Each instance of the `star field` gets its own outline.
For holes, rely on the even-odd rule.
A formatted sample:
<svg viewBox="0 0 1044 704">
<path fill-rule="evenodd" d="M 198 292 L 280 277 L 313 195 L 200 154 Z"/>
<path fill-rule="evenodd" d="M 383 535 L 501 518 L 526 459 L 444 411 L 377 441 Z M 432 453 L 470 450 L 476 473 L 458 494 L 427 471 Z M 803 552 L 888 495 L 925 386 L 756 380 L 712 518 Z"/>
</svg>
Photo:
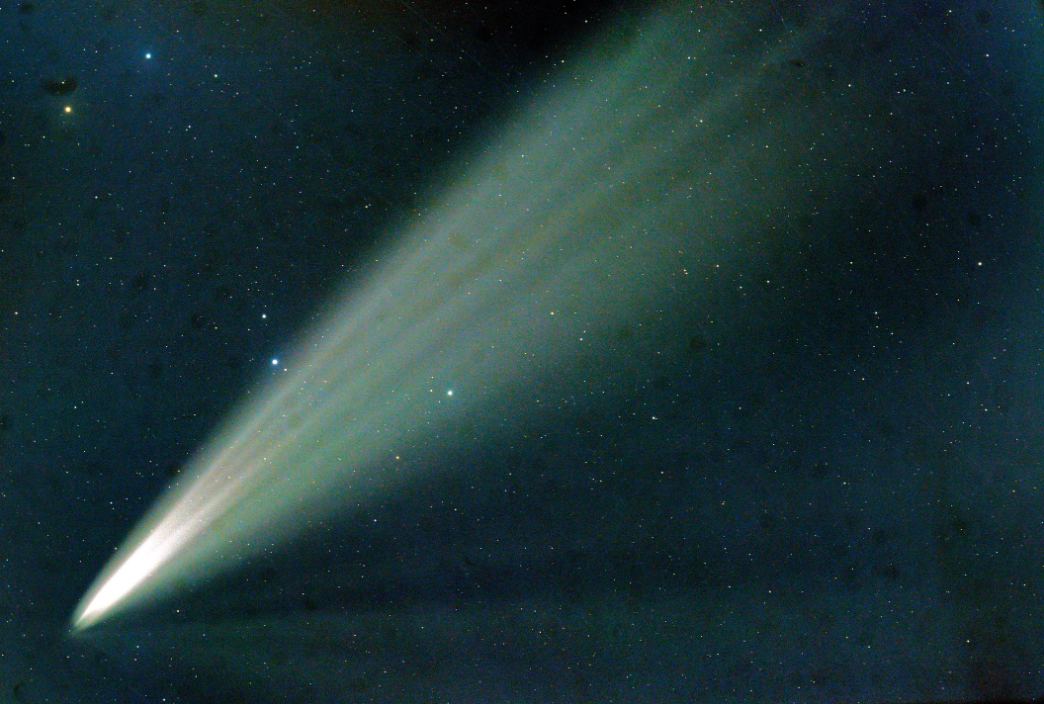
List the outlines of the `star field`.
<svg viewBox="0 0 1044 704">
<path fill-rule="evenodd" d="M 0 6 L 0 702 L 902 702 L 1031 700 L 1044 694 L 1041 595 L 1044 313 L 1042 5 L 1022 2 L 652 3 L 165 2 L 24 0 Z M 169 530 L 197 526 L 122 606 L 78 635 L 68 629 L 81 599 L 166 516 Z M 171 511 L 196 486 L 191 512 Z"/>
</svg>

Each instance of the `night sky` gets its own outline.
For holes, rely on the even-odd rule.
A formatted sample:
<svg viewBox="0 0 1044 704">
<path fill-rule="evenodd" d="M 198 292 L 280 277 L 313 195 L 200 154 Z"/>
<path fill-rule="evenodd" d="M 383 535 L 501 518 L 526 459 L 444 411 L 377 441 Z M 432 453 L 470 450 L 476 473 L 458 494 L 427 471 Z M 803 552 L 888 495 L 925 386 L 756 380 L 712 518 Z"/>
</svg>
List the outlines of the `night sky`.
<svg viewBox="0 0 1044 704">
<path fill-rule="evenodd" d="M 0 702 L 578 702 L 898 702 L 1018 700 L 1044 695 L 1044 4 L 1025 1 L 732 2 L 726 3 L 205 0 L 28 0 L 0 4 Z M 224 516 L 221 531 L 246 524 L 260 548 L 228 540 L 227 566 L 78 634 L 69 617 L 117 548 L 206 447 L 215 447 L 274 385 L 317 368 L 309 331 L 375 302 L 379 312 L 339 349 L 360 372 L 332 386 L 365 395 L 344 419 L 316 409 L 328 455 L 291 453 L 277 475 L 306 496 L 305 470 L 397 478 L 361 489 L 333 484 L 289 511 L 291 531 L 266 527 L 272 496 Z M 394 266 L 414 251 L 437 263 L 429 269 Z M 267 430 L 250 440 L 266 452 L 280 445 Z M 412 369 L 424 384 L 431 397 L 409 396 Z"/>
</svg>

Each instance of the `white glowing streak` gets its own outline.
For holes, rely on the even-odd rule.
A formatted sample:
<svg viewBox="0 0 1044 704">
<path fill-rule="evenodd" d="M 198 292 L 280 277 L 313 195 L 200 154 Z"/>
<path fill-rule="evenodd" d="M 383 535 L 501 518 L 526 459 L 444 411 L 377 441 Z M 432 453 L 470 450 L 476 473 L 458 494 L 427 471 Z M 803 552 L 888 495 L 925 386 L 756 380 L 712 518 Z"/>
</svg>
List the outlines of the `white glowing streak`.
<svg viewBox="0 0 1044 704">
<path fill-rule="evenodd" d="M 178 545 L 191 535 L 188 523 L 171 533 L 165 535 L 156 530 L 146 538 L 106 582 L 93 598 L 83 609 L 76 623 L 88 624 L 92 623 L 127 595 L 139 584 L 148 577 L 176 551 Z"/>
<path fill-rule="evenodd" d="M 796 173 L 807 149 L 765 151 L 769 140 L 816 142 L 819 130 L 805 117 L 814 94 L 789 104 L 777 68 L 816 33 L 772 44 L 746 63 L 730 62 L 730 41 L 760 37 L 746 25 L 725 26 L 730 17 L 715 17 L 716 32 L 704 33 L 685 12 L 654 16 L 615 59 L 593 58 L 562 79 L 571 87 L 542 96 L 517 124 L 476 157 L 468 173 L 413 225 L 368 281 L 353 286 L 296 348 L 304 351 L 266 392 L 241 407 L 134 532 L 88 592 L 73 617 L 74 627 L 85 628 L 144 599 L 187 587 L 306 528 L 306 523 L 383 494 L 413 478 L 441 448 L 475 440 L 458 425 L 478 408 L 507 417 L 524 413 L 518 398 L 543 384 L 556 394 L 570 384 L 566 371 L 579 354 L 576 341 L 625 321 L 653 317 L 681 284 L 680 273 L 712 242 L 737 239 L 764 226 L 770 212 L 812 191 L 795 176 L 765 188 L 780 173 Z M 412 475 L 397 461 L 401 451 L 413 460 Z M 753 98 L 775 110 L 750 109 Z M 436 392 L 453 384 L 468 393 Z M 842 145 L 849 159 L 859 146 Z M 828 147 L 815 145 L 824 161 Z M 779 124 L 792 125 L 781 137 Z M 484 439 L 498 429 L 483 428 Z"/>
<path fill-rule="evenodd" d="M 122 600 L 196 536 L 207 529 L 224 510 L 231 495 L 248 475 L 244 473 L 234 479 L 230 478 L 205 499 L 201 497 L 202 484 L 196 486 L 196 491 L 185 496 L 181 514 L 169 515 L 157 527 L 147 534 L 145 538 L 100 586 L 89 601 L 78 612 L 75 621 L 76 626 L 85 627 L 97 621 L 116 604 Z"/>
</svg>

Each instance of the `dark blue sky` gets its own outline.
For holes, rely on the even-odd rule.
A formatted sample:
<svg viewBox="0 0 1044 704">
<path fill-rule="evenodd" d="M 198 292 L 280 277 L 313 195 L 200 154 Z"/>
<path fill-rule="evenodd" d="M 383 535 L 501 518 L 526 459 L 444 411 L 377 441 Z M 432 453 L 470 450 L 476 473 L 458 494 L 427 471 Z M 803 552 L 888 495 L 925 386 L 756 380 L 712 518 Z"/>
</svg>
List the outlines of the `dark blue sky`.
<svg viewBox="0 0 1044 704">
<path fill-rule="evenodd" d="M 665 301 L 659 315 L 599 332 L 608 360 L 628 360 L 604 372 L 598 394 L 547 398 L 547 410 L 506 439 L 483 443 L 483 423 L 503 424 L 494 414 L 467 429 L 477 440 L 438 459 L 430 480 L 397 492 L 340 524 L 324 524 L 291 549 L 75 641 L 65 637 L 67 619 L 93 577 L 179 470 L 240 400 L 274 373 L 270 360 L 291 354 L 295 333 L 313 321 L 332 293 L 360 279 L 395 236 L 459 172 L 473 149 L 552 84 L 581 47 L 610 54 L 628 45 L 643 9 L 636 4 L 22 1 L 0 6 L 0 701 L 35 702 L 866 702 L 996 699 L 1044 694 L 1044 17 L 1038 3 L 861 2 L 695 5 L 693 19 L 720 33 L 729 49 L 708 63 L 707 74 L 768 76 L 764 105 L 743 102 L 721 139 L 743 145 L 773 135 L 782 147 L 811 149 L 795 171 L 730 173 L 728 208 L 749 215 L 751 230 L 716 245 L 727 270 L 696 270 L 699 297 Z M 820 136 L 788 146 L 773 119 L 805 108 Z M 771 211 L 762 195 L 785 184 L 815 184 Z M 701 154 L 681 152 L 678 165 L 700 165 Z M 758 47 L 784 45 L 766 65 Z"/>
</svg>

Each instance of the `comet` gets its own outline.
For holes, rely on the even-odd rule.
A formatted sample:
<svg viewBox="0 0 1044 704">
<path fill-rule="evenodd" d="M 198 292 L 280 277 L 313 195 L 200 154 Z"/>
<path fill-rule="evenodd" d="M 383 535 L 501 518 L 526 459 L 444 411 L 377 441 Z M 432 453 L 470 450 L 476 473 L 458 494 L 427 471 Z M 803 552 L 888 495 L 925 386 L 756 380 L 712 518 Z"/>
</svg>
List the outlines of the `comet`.
<svg viewBox="0 0 1044 704">
<path fill-rule="evenodd" d="M 363 276 L 347 284 L 271 365 L 279 367 L 235 408 L 104 567 L 73 613 L 71 629 L 79 632 L 117 615 L 171 597 L 282 545 L 326 520 L 349 517 L 359 508 L 430 476 L 445 451 L 479 442 L 494 445 L 520 423 L 542 413 L 539 394 L 584 394 L 635 351 L 613 340 L 611 331 L 637 319 L 651 345 L 676 316 L 698 304 L 701 286 L 691 272 L 713 272 L 721 251 L 744 249 L 769 218 L 823 177 L 799 168 L 803 148 L 820 136 L 804 112 L 830 96 L 809 95 L 803 104 L 787 99 L 792 86 L 779 78 L 789 59 L 829 29 L 829 17 L 810 22 L 796 35 L 766 14 L 763 34 L 723 12 L 705 16 L 685 3 L 626 19 L 567 61 L 545 88 L 526 102 L 499 132 L 465 150 L 445 186 L 386 237 Z M 741 63 L 731 59 L 737 40 L 756 47 Z M 828 157 L 829 145 L 819 145 L 818 158 Z"/>
</svg>

